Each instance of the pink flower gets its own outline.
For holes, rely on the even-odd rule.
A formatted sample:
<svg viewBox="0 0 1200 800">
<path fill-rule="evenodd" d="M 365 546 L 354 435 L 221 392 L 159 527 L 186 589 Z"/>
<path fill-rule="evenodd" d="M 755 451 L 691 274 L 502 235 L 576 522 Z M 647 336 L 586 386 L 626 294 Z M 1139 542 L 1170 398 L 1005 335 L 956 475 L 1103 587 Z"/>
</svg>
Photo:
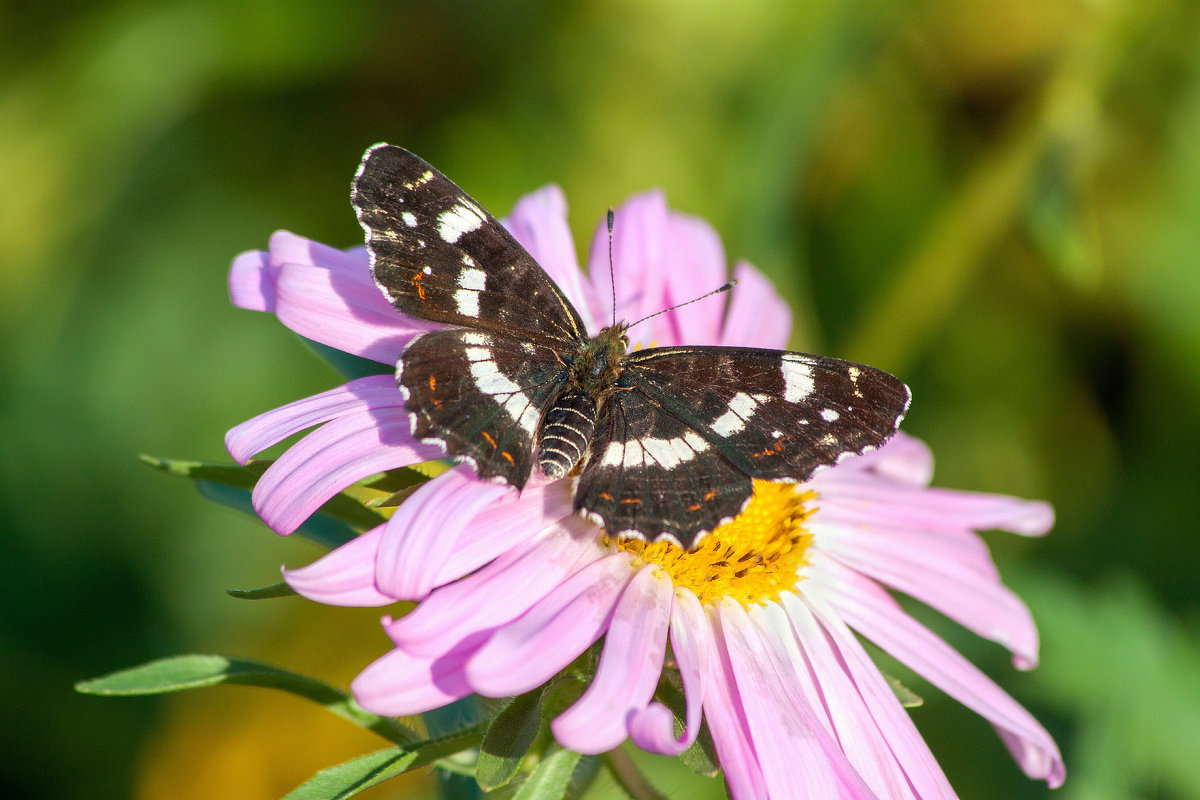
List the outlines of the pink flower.
<svg viewBox="0 0 1200 800">
<path fill-rule="evenodd" d="M 1052 738 L 1023 708 L 941 639 L 901 610 L 886 589 L 902 591 L 1012 651 L 1019 669 L 1037 664 L 1037 634 L 1024 603 L 1002 585 L 978 530 L 996 529 L 1041 536 L 1054 522 L 1049 505 L 1014 498 L 929 488 L 933 459 L 924 444 L 902 433 L 874 453 L 844 461 L 799 486 L 756 482 L 756 495 L 744 513 L 703 540 L 694 553 L 666 544 L 608 541 L 597 527 L 572 513 L 570 481 L 533 480 L 523 493 L 477 479 L 468 467 L 456 467 L 424 484 L 383 524 L 302 569 L 284 571 L 294 589 L 319 603 L 378 607 L 400 600 L 421 601 L 407 616 L 383 619 L 395 647 L 361 672 L 352 688 L 363 707 L 388 716 L 420 713 L 473 693 L 499 698 L 535 690 L 605 636 L 595 678 L 581 698 L 550 725 L 561 745 L 587 754 L 608 751 L 628 737 L 645 750 L 676 755 L 692 744 L 705 717 L 734 798 L 941 798 L 955 795 L 899 701 L 851 631 L 857 632 L 990 721 L 1027 775 L 1060 785 L 1064 765 Z M 363 378 L 257 417 L 228 432 L 228 450 L 238 462 L 300 431 L 316 427 L 267 469 L 254 492 L 254 507 L 273 530 L 287 535 L 336 492 L 372 474 L 437 457 L 441 450 L 411 439 L 408 417 L 391 375 Z M 273 312 L 297 334 L 391 366 L 410 337 L 431 326 L 397 314 L 373 285 L 362 248 L 344 252 L 278 232 L 267 251 L 242 254 L 233 263 L 229 284 L 235 306 Z M 633 197 L 619 211 L 613 251 L 618 319 L 635 319 L 721 284 L 727 277 L 721 241 L 704 222 L 668 210 L 661 193 Z M 740 262 L 728 306 L 712 300 L 674 310 L 630 331 L 645 344 L 704 343 L 784 348 L 791 319 L 786 307 L 755 268 Z M 612 316 L 606 237 L 598 226 L 586 278 L 577 266 L 561 192 L 553 186 L 521 199 L 506 225 L 567 293 L 593 332 Z M 653 700 L 669 644 L 687 696 L 686 729 L 676 738 L 671 712 Z"/>
</svg>

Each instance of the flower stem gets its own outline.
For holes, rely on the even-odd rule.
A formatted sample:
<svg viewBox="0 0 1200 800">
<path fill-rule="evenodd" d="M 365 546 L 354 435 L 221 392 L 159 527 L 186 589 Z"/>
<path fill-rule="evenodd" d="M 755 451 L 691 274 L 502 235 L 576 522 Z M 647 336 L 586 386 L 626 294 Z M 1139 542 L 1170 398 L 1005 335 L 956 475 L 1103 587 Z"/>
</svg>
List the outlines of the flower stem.
<svg viewBox="0 0 1200 800">
<path fill-rule="evenodd" d="M 619 785 L 628 796 L 634 800 L 665 800 L 664 796 L 657 792 L 650 784 L 637 767 L 633 760 L 623 748 L 619 747 L 604 754 L 602 759 Z"/>
</svg>

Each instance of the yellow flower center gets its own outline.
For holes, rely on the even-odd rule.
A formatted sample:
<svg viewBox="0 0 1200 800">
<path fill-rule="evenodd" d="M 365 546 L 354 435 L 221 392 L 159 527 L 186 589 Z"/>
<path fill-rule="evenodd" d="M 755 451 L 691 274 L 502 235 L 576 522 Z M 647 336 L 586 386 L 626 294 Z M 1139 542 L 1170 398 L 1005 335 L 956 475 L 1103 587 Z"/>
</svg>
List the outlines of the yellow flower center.
<svg viewBox="0 0 1200 800">
<path fill-rule="evenodd" d="M 678 587 L 688 587 L 704 604 L 714 604 L 724 597 L 731 597 L 746 607 L 771 601 L 800 581 L 812 535 L 803 526 L 815 509 L 816 492 L 798 491 L 795 485 L 755 480 L 753 496 L 744 511 L 734 519 L 711 532 L 691 552 L 668 542 L 648 544 L 638 540 L 623 540 L 615 542 L 616 548 L 635 554 L 642 563 L 652 563 L 661 567 Z"/>
</svg>

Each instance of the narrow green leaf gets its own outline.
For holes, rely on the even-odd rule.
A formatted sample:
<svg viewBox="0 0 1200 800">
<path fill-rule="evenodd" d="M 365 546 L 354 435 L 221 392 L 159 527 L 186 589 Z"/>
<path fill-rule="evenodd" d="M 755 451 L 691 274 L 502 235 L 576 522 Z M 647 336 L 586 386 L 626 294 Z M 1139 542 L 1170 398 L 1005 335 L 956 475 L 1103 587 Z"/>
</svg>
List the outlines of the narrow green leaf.
<svg viewBox="0 0 1200 800">
<path fill-rule="evenodd" d="M 590 788 L 603 771 L 604 761 L 600 755 L 584 755 L 577 764 L 572 774 L 567 796 L 572 800 L 587 797 Z"/>
<path fill-rule="evenodd" d="M 355 724 L 370 730 L 391 741 L 404 745 L 417 740 L 416 734 L 393 719 L 377 716 L 358 706 L 348 694 L 321 681 L 260 662 L 214 655 L 192 654 L 163 659 L 94 679 L 77 683 L 75 689 L 82 693 L 103 696 L 133 696 L 158 694 L 224 684 L 266 687 L 288 692 L 324 706 L 329 711 Z"/>
<path fill-rule="evenodd" d="M 403 748 L 390 748 L 366 755 L 322 771 L 287 795 L 283 800 L 342 800 L 353 796 L 366 789 L 414 769 L 429 765 L 453 754 L 479 745 L 485 726 L 477 725 L 454 734 L 429 740 Z"/>
<path fill-rule="evenodd" d="M 364 506 L 372 510 L 384 508 L 395 508 L 401 505 L 418 487 L 416 486 L 411 486 L 406 488 L 385 496 L 371 499 L 364 502 Z"/>
<path fill-rule="evenodd" d="M 923 706 L 923 698 L 902 684 L 900 680 L 886 673 L 881 671 L 884 677 L 904 708 L 913 708 Z"/>
<path fill-rule="evenodd" d="M 514 796 L 513 800 L 562 800 L 566 795 L 575 768 L 581 757 L 578 753 L 568 750 L 556 749 L 540 762 L 528 779 L 524 782 Z"/>
<path fill-rule="evenodd" d="M 288 794 L 283 800 L 338 800 L 351 797 L 368 788 L 412 769 L 417 754 L 397 748 L 390 748 L 365 755 L 323 770 Z"/>
<path fill-rule="evenodd" d="M 248 590 L 229 589 L 225 592 L 232 597 L 240 599 L 257 600 L 293 596 L 298 594 L 286 582 L 282 581 L 271 585 Z"/>
<path fill-rule="evenodd" d="M 351 380 L 374 375 L 389 375 L 394 373 L 395 367 L 348 353 L 304 337 L 300 337 L 303 342 L 317 354 L 320 358 L 328 363 L 340 374 L 345 378 Z"/>
<path fill-rule="evenodd" d="M 251 461 L 245 465 L 229 464 L 218 464 L 177 459 L 166 459 L 141 453 L 140 460 L 154 468 L 175 476 L 207 481 L 237 488 L 252 489 L 262 475 L 271 464 L 271 460 Z"/>
<path fill-rule="evenodd" d="M 306 519 L 293 534 L 304 537 L 327 549 L 333 549 L 348 542 L 357 536 L 360 531 L 344 522 L 321 513 L 315 513 Z M 252 502 L 251 490 L 229 487 L 206 481 L 198 480 L 193 483 L 202 496 L 216 503 L 257 518 Z"/>
<path fill-rule="evenodd" d="M 430 462 L 429 465 L 421 464 L 391 470 L 371 476 L 359 482 L 359 485 L 380 491 L 394 493 L 421 484 L 445 470 L 439 468 L 438 462 Z"/>
<path fill-rule="evenodd" d="M 149 466 L 172 475 L 192 479 L 203 495 L 217 502 L 244 511 L 254 513 L 249 503 L 249 493 L 273 460 L 254 460 L 245 465 L 221 464 L 175 459 L 166 459 L 143 454 L 140 459 Z M 343 491 L 333 497 L 320 507 L 318 513 L 349 526 L 356 532 L 364 531 L 385 522 L 385 518 Z M 332 535 L 337 545 L 349 540 L 339 531 L 332 531 L 314 521 L 314 525 L 301 526 L 301 531 L 322 542 Z M 402 484 L 406 481 L 417 482 L 426 478 L 416 470 L 396 470 L 404 475 L 390 479 Z"/>
<path fill-rule="evenodd" d="M 483 791 L 490 791 L 506 784 L 515 776 L 534 741 L 540 728 L 542 716 L 542 692 L 540 688 L 516 698 L 494 718 L 483 741 L 476 771 L 476 779 Z"/>
</svg>

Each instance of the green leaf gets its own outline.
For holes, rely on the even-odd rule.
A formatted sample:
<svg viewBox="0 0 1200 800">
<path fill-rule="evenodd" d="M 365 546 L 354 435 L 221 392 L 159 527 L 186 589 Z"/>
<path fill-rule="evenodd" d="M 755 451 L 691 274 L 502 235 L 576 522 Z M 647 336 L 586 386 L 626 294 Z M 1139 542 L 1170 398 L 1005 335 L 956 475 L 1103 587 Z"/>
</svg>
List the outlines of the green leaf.
<svg viewBox="0 0 1200 800">
<path fill-rule="evenodd" d="M 161 458 L 142 453 L 140 460 L 154 468 L 175 476 L 208 481 L 221 485 L 251 490 L 272 462 L 268 460 L 252 461 L 245 465 L 227 464 L 216 464 L 203 462 Z"/>
<path fill-rule="evenodd" d="M 359 485 L 380 491 L 395 493 L 416 486 L 445 471 L 445 469 L 440 460 L 391 470 L 373 475 L 359 482 Z"/>
<path fill-rule="evenodd" d="M 103 696 L 134 696 L 160 694 L 223 684 L 266 687 L 288 692 L 324 706 L 329 711 L 398 744 L 408 744 L 418 739 L 416 734 L 394 720 L 373 714 L 358 706 L 348 694 L 321 681 L 260 662 L 214 655 L 191 654 L 163 659 L 94 679 L 77 683 L 74 688 L 81 693 Z"/>
<path fill-rule="evenodd" d="M 429 765 L 458 752 L 477 746 L 483 734 L 484 726 L 480 724 L 450 735 L 429 740 L 403 748 L 390 748 L 359 757 L 322 771 L 287 795 L 283 800 L 340 800 L 351 797 L 366 789 L 414 769 Z"/>
<path fill-rule="evenodd" d="M 321 513 L 313 513 L 296 530 L 293 535 L 302 536 L 327 549 L 333 549 L 354 539 L 361 532 L 347 523 Z M 257 513 L 253 507 L 251 490 L 230 487 L 198 479 L 194 484 L 199 493 L 207 499 L 257 519 Z"/>
<path fill-rule="evenodd" d="M 232 597 L 251 600 L 266 599 L 294 596 L 298 593 L 285 582 L 282 581 L 268 586 L 247 590 L 230 589 L 225 592 Z"/>
<path fill-rule="evenodd" d="M 304 337 L 299 337 L 321 358 L 328 363 L 346 379 L 351 380 L 374 375 L 392 375 L 395 371 L 395 367 L 348 353 Z"/>
<path fill-rule="evenodd" d="M 570 750 L 556 749 L 540 762 L 528 779 L 524 782 L 514 796 L 513 800 L 562 800 L 566 795 L 572 776 L 581 756 Z"/>
<path fill-rule="evenodd" d="M 540 728 L 542 716 L 542 692 L 540 688 L 516 698 L 494 718 L 483 741 L 476 769 L 476 779 L 483 791 L 490 791 L 506 784 L 515 776 L 532 745 Z"/>
<path fill-rule="evenodd" d="M 250 502 L 250 492 L 272 461 L 268 460 L 254 460 L 245 465 L 208 463 L 204 462 L 161 458 L 143 454 L 140 459 L 149 466 L 172 475 L 192 479 L 201 493 L 214 501 L 254 515 Z M 385 521 L 384 517 L 343 491 L 331 498 L 296 531 L 322 544 L 332 547 L 348 542 L 355 533 L 370 529 Z M 397 471 L 406 475 L 389 479 L 400 483 L 425 479 L 422 473 L 410 469 Z"/>
</svg>

